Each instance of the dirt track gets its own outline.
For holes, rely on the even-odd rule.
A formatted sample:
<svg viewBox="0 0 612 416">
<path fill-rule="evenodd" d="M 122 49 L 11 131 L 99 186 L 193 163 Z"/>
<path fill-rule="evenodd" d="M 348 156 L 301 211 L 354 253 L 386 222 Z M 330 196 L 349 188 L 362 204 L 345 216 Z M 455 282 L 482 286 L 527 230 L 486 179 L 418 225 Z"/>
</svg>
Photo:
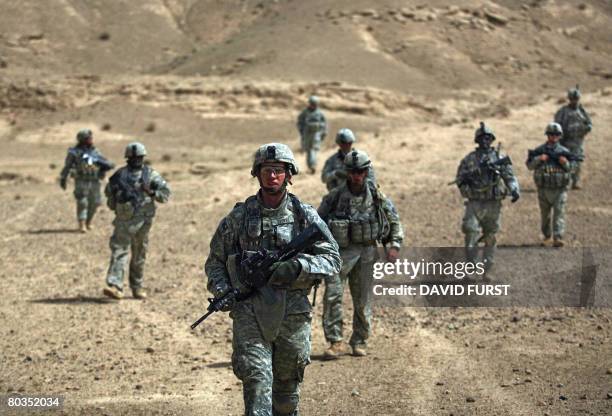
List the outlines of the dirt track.
<svg viewBox="0 0 612 416">
<path fill-rule="evenodd" d="M 472 132 L 482 118 L 490 124 L 513 161 L 524 193 L 516 205 L 505 204 L 499 244 L 509 246 L 533 245 L 539 240 L 538 212 L 533 183 L 523 164 L 526 150 L 544 141 L 543 131 L 578 72 L 585 91 L 583 102 L 592 115 L 595 127 L 587 142 L 584 190 L 569 194 L 567 237 L 570 247 L 612 246 L 612 189 L 609 182 L 612 120 L 612 90 L 602 62 L 609 62 L 609 5 L 605 2 L 543 2 L 524 11 L 512 2 L 483 3 L 471 8 L 489 7 L 511 19 L 499 27 L 478 12 L 473 24 L 465 11 L 451 12 L 442 1 L 395 16 L 403 5 L 389 0 L 377 8 L 378 19 L 365 12 L 368 2 L 305 3 L 279 2 L 259 8 L 247 1 L 242 16 L 217 3 L 213 16 L 231 16 L 220 31 L 203 11 L 214 2 L 182 2 L 151 2 L 150 10 L 167 25 L 151 40 L 137 31 L 138 52 L 123 50 L 124 21 L 117 23 L 108 43 L 100 43 L 96 35 L 107 28 L 110 10 L 122 17 L 122 4 L 103 11 L 56 8 L 54 12 L 71 22 L 79 16 L 96 19 L 92 37 L 75 29 L 82 39 L 31 17 L 49 14 L 31 1 L 20 27 L 4 22 L 13 32 L 0 36 L 0 50 L 8 65 L 0 71 L 0 195 L 1 323 L 0 393 L 57 393 L 66 396 L 65 415 L 242 414 L 241 386 L 230 369 L 230 319 L 219 313 L 194 333 L 187 327 L 206 307 L 203 267 L 212 233 L 221 217 L 258 187 L 249 174 L 250 155 L 259 144 L 278 139 L 298 148 L 293 119 L 309 92 L 321 94 L 332 132 L 348 126 L 358 134 L 358 147 L 372 155 L 383 191 L 394 200 L 401 214 L 409 246 L 461 246 L 462 201 L 450 182 L 460 158 L 473 148 Z M 313 322 L 313 361 L 306 371 L 301 408 L 304 415 L 608 415 L 612 413 L 612 330 L 610 309 L 546 309 L 376 308 L 370 355 L 360 360 L 347 356 L 333 363 L 319 360 L 325 348 L 318 304 Z M 174 193 L 170 203 L 160 207 L 151 235 L 145 282 L 152 296 L 146 301 L 107 302 L 101 295 L 108 260 L 112 213 L 103 207 L 95 219 L 96 230 L 84 236 L 75 232 L 73 195 L 58 188 L 57 178 L 66 149 L 80 127 L 93 127 L 97 146 L 118 163 L 125 144 L 135 138 L 146 142 L 153 166 L 167 178 Z M 292 192 L 317 206 L 325 190 L 317 176 L 296 176 Z M 304 40 L 302 50 L 314 57 L 312 67 L 296 67 L 292 36 Z M 164 39 L 167 55 L 151 69 L 150 48 Z M 68 65 L 101 45 L 108 48 L 76 67 Z M 560 41 L 557 35 L 571 16 L 578 27 Z M 471 48 L 470 39 L 502 44 L 504 48 Z M 573 68 L 558 68 L 551 49 L 570 62 Z M 263 46 L 286 33 L 274 54 Z M 431 44 L 443 49 L 446 61 L 431 53 Z M 426 25 L 417 17 L 427 12 L 437 16 Z M 236 61 L 257 44 L 252 60 Z M 330 139 L 321 154 L 322 160 L 334 151 Z M 318 53 L 322 41 L 331 45 L 328 53 Z M 309 24 L 321 29 L 308 39 Z M 32 59 L 42 59 L 41 67 L 31 67 Z M 143 17 L 140 24 L 160 25 Z"/>
</svg>

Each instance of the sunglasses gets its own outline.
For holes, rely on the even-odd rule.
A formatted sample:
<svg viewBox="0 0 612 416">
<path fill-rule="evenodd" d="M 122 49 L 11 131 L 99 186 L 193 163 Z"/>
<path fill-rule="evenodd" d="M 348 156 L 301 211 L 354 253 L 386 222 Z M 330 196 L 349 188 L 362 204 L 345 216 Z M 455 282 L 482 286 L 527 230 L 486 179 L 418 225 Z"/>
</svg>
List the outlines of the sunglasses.
<svg viewBox="0 0 612 416">
<path fill-rule="evenodd" d="M 261 168 L 261 173 L 266 176 L 272 176 L 273 174 L 277 177 L 281 175 L 286 173 L 286 168 L 282 167 L 276 167 L 266 166 Z"/>
<path fill-rule="evenodd" d="M 351 174 L 355 174 L 360 175 L 366 172 L 367 172 L 368 169 L 367 168 L 363 168 L 361 169 L 354 169 L 348 170 L 348 173 Z"/>
</svg>

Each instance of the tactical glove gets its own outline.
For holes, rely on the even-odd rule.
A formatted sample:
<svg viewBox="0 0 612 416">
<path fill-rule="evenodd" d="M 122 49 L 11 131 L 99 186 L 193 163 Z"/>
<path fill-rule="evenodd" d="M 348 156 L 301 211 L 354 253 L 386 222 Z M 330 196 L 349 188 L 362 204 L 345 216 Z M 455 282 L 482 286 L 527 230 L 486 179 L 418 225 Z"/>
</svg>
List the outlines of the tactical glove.
<svg viewBox="0 0 612 416">
<path fill-rule="evenodd" d="M 229 286 L 224 282 L 219 282 L 216 286 L 212 288 L 212 292 L 215 298 L 217 299 L 222 298 L 225 294 L 231 290 Z M 231 311 L 235 304 L 235 299 L 233 299 L 221 310 L 225 312 L 230 311 Z"/>
<path fill-rule="evenodd" d="M 513 190 L 511 193 L 512 199 L 511 197 L 511 202 L 514 203 L 520 198 L 520 195 L 518 191 L 517 190 Z"/>
<path fill-rule="evenodd" d="M 66 190 L 67 186 L 67 179 L 65 178 L 60 178 L 60 187 L 64 190 Z"/>
<path fill-rule="evenodd" d="M 269 280 L 269 285 L 275 288 L 289 288 L 297 279 L 301 271 L 301 265 L 296 259 L 292 259 L 286 261 L 278 262 L 273 265 L 271 269 L 273 272 Z"/>
</svg>

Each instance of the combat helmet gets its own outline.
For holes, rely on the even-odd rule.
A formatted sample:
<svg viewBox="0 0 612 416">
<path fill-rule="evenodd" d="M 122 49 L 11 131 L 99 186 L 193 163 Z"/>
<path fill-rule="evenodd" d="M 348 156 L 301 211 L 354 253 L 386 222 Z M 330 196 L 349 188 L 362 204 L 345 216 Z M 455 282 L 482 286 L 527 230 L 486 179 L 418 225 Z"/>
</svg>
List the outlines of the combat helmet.
<svg viewBox="0 0 612 416">
<path fill-rule="evenodd" d="M 124 158 L 128 159 L 136 157 L 143 157 L 147 155 L 147 151 L 145 147 L 142 143 L 138 142 L 132 142 L 127 145 L 125 149 Z"/>
<path fill-rule="evenodd" d="M 578 83 L 574 88 L 573 88 L 569 89 L 567 93 L 567 98 L 571 100 L 576 100 L 580 99 L 581 95 L 581 94 Z"/>
<path fill-rule="evenodd" d="M 487 135 L 493 138 L 491 142 L 495 140 L 497 138 L 496 137 L 493 131 L 490 127 L 486 126 L 485 127 L 485 123 L 481 121 L 479 128 L 475 129 L 474 140 L 477 143 L 479 143 L 479 138 Z"/>
<path fill-rule="evenodd" d="M 336 136 L 336 143 L 339 144 L 354 143 L 356 140 L 354 133 L 349 129 L 347 128 L 341 128 L 338 132 Z"/>
<path fill-rule="evenodd" d="M 268 143 L 258 148 L 254 155 L 251 174 L 254 178 L 257 174 L 261 165 L 266 162 L 282 162 L 288 164 L 290 175 L 296 175 L 299 173 L 299 169 L 294 157 L 293 153 L 287 145 L 280 143 Z"/>
<path fill-rule="evenodd" d="M 83 129 L 79 130 L 76 136 L 77 142 L 80 144 L 84 143 L 87 140 L 93 136 L 92 130 L 88 129 Z"/>
<path fill-rule="evenodd" d="M 353 150 L 345 156 L 344 163 L 346 170 L 356 170 L 369 168 L 371 164 L 371 160 L 370 160 L 368 155 L 363 151 L 357 150 Z"/>
<path fill-rule="evenodd" d="M 545 135 L 563 135 L 563 131 L 562 126 L 558 123 L 554 122 L 550 122 L 546 127 L 545 131 Z"/>
<path fill-rule="evenodd" d="M 311 95 L 308 99 L 308 104 L 314 106 L 318 106 L 320 101 L 319 97 L 315 95 Z"/>
</svg>

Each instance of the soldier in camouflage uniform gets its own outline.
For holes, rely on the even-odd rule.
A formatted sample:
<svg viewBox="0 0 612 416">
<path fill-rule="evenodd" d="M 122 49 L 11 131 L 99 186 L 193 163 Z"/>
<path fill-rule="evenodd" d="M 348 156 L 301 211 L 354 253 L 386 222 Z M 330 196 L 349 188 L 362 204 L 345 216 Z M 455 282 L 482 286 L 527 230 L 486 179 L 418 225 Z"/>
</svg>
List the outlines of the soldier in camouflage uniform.
<svg viewBox="0 0 612 416">
<path fill-rule="evenodd" d="M 319 98 L 316 96 L 310 96 L 308 102 L 308 107 L 301 112 L 297 121 L 297 128 L 301 138 L 301 150 L 307 152 L 307 163 L 310 173 L 314 174 L 316 170 L 317 156 L 321 143 L 325 138 L 327 134 L 327 124 L 326 119 L 323 113 L 319 108 Z"/>
<path fill-rule="evenodd" d="M 116 171 L 110 179 L 105 189 L 108 207 L 115 212 L 114 231 L 110 239 L 111 259 L 106 279 L 107 287 L 103 289 L 106 296 L 116 299 L 123 299 L 123 286 L 124 274 L 129 252 L 131 247 L 131 257 L 129 265 L 129 282 L 133 296 L 137 299 L 143 299 L 148 296 L 143 288 L 143 275 L 148 243 L 148 236 L 156 210 L 156 202 L 164 203 L 168 201 L 171 192 L 166 182 L 159 173 L 143 163 L 147 152 L 145 146 L 138 142 L 132 142 L 125 148 L 125 156 L 128 164 Z"/>
<path fill-rule="evenodd" d="M 576 87 L 569 90 L 567 95 L 569 103 L 560 108 L 555 115 L 554 121 L 560 125 L 563 131 L 563 135 L 559 143 L 568 149 L 572 153 L 582 159 L 584 156 L 584 138 L 592 129 L 592 122 L 587 112 L 579 102 L 581 94 L 577 85 Z M 580 189 L 579 180 L 580 182 L 581 160 L 574 161 L 574 168 L 572 174 L 572 189 Z"/>
<path fill-rule="evenodd" d="M 570 184 L 572 171 L 575 167 L 575 161 L 568 160 L 573 156 L 569 150 L 561 145 L 559 141 L 563 134 L 562 127 L 557 123 L 549 123 L 546 128 L 545 133 L 547 137 L 547 142 L 530 152 L 527 162 L 528 169 L 534 171 L 534 180 L 538 190 L 538 199 L 541 215 L 541 228 L 544 238 L 542 245 L 560 247 L 564 245 L 563 237 L 565 229 L 565 206 L 567 199 L 567 190 Z"/>
<path fill-rule="evenodd" d="M 378 259 L 377 242 L 381 242 L 388 247 L 387 260 L 394 261 L 398 256 L 403 240 L 403 232 L 399 216 L 392 203 L 373 183 L 367 180 L 368 171 L 371 164 L 369 157 L 365 152 L 354 150 L 347 154 L 344 161 L 347 174 L 347 180 L 324 197 L 318 210 L 319 214 L 328 224 L 332 233 L 339 245 L 343 264 L 341 272 L 325 280 L 323 326 L 326 339 L 331 345 L 325 352 L 325 359 L 335 359 L 343 352 L 342 335 L 343 320 L 342 313 L 342 302 L 344 286 L 348 280 L 354 308 L 352 335 L 349 342 L 354 356 L 366 356 L 366 343 L 371 331 L 371 308 L 373 273 L 373 264 Z"/>
<path fill-rule="evenodd" d="M 287 244 L 302 230 L 312 223 L 319 224 L 326 236 L 309 250 L 289 260 L 275 263 L 271 277 L 266 285 L 256 290 L 253 296 L 235 303 L 227 308 L 233 321 L 233 345 L 232 364 L 235 375 L 242 381 L 246 416 L 285 415 L 298 415 L 299 387 L 303 378 L 305 366 L 310 363 L 312 309 L 307 296 L 315 282 L 339 272 L 341 262 L 337 244 L 314 208 L 301 202 L 286 190 L 287 185 L 298 170 L 291 150 L 285 144 L 271 143 L 260 147 L 255 154 L 251 174 L 258 179 L 260 186 L 258 193 L 237 204 L 220 223 L 210 243 L 210 253 L 205 265 L 209 290 L 218 299 L 233 288 L 248 292 L 250 283 L 247 276 L 241 275 L 239 264 L 242 257 L 260 249 L 276 250 Z M 273 293 L 272 302 L 266 302 L 264 292 Z"/>
<path fill-rule="evenodd" d="M 327 160 L 324 165 L 321 178 L 326 185 L 328 190 L 331 190 L 336 187 L 345 183 L 347 176 L 344 161 L 346 155 L 351 151 L 356 140 L 354 133 L 349 128 L 341 128 L 336 135 L 336 142 L 339 147 L 338 151 Z M 376 183 L 375 175 L 373 166 L 369 166 L 367 179 L 375 183 Z"/>
<path fill-rule="evenodd" d="M 520 195 L 519 185 L 513 171 L 510 159 L 501 155 L 499 149 L 495 149 L 490 146 L 495 139 L 494 132 L 482 122 L 480 126 L 475 132 L 474 140 L 479 146 L 464 158 L 459 165 L 455 182 L 466 201 L 462 227 L 467 261 L 478 262 L 478 245 L 479 241 L 484 241 L 483 259 L 485 266 L 485 270 L 490 270 L 493 264 L 496 245 L 496 234 L 500 226 L 502 200 L 510 193 L 513 204 L 519 199 Z"/>
<path fill-rule="evenodd" d="M 103 179 L 106 172 L 114 168 L 114 165 L 106 160 L 98 150 L 93 146 L 93 132 L 89 129 L 82 129 L 77 134 L 77 146 L 70 148 L 67 154 L 64 167 L 61 172 L 60 177 L 60 185 L 62 189 L 66 189 L 68 176 L 72 172 L 75 179 L 75 185 L 74 194 L 77 204 L 77 212 L 78 228 L 80 232 L 84 233 L 88 230 L 92 230 L 92 221 L 96 211 L 101 202 L 100 187 L 100 181 Z"/>
</svg>

